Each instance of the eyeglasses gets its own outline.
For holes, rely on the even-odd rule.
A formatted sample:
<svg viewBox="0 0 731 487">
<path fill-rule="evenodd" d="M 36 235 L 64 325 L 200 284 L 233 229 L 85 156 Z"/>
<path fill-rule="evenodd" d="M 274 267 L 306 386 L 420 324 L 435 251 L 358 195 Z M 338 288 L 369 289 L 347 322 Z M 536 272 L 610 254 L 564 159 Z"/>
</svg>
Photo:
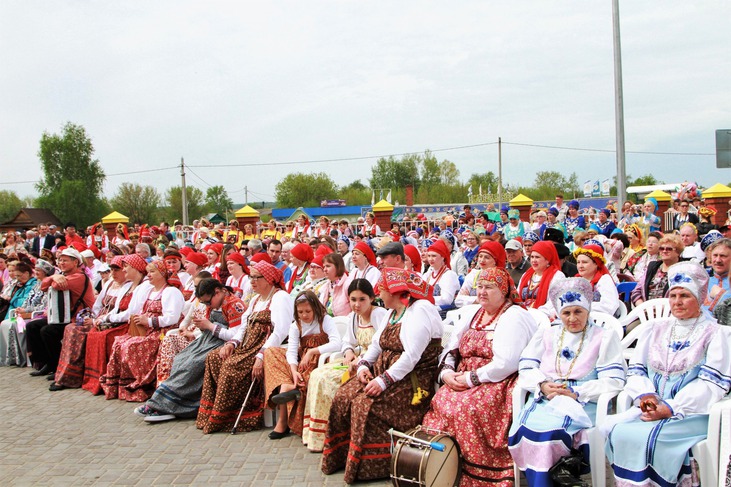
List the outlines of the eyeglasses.
<svg viewBox="0 0 731 487">
<path fill-rule="evenodd" d="M 264 278 L 264 276 L 258 276 L 250 275 L 249 279 L 251 280 L 249 281 L 255 281 Z"/>
<path fill-rule="evenodd" d="M 671 252 L 677 250 L 673 247 L 672 247 L 662 246 L 664 247 L 659 247 L 659 251 L 664 252 Z"/>
</svg>

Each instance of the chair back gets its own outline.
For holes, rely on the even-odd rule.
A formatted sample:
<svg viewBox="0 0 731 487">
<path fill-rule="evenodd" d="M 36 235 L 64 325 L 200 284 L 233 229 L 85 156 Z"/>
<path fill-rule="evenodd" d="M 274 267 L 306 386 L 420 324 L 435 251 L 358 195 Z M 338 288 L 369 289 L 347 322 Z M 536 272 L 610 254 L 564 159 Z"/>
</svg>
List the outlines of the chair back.
<svg viewBox="0 0 731 487">
<path fill-rule="evenodd" d="M 624 358 L 629 362 L 634 350 L 634 346 L 640 334 L 645 327 L 650 326 L 652 321 L 659 318 L 667 318 L 671 316 L 670 304 L 668 298 L 659 298 L 646 301 L 636 307 L 625 317 L 620 322 L 624 330 L 628 325 L 638 320 L 641 323 L 625 335 L 621 342 L 623 349 Z"/>
<path fill-rule="evenodd" d="M 591 312 L 590 316 L 596 325 L 614 331 L 618 336 L 620 340 L 623 338 L 623 328 L 619 320 L 613 316 L 606 313 L 598 312 Z"/>
<path fill-rule="evenodd" d="M 630 296 L 631 291 L 637 286 L 637 282 L 622 282 L 616 285 L 617 291 L 623 301 L 628 307 L 631 305 Z"/>
</svg>

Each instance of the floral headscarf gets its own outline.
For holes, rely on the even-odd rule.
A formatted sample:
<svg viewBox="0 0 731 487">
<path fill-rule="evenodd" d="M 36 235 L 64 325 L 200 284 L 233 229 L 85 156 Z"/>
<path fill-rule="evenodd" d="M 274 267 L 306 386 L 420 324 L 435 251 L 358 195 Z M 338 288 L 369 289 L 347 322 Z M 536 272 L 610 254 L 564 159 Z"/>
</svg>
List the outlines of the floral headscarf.
<svg viewBox="0 0 731 487">
<path fill-rule="evenodd" d="M 502 267 L 495 267 L 480 271 L 477 278 L 477 282 L 481 281 L 485 281 L 496 284 L 504 296 L 513 303 L 521 303 L 522 301 L 517 291 L 510 275 L 506 269 Z"/>
<path fill-rule="evenodd" d="M 416 300 L 425 299 L 434 305 L 433 290 L 426 280 L 421 277 L 418 273 L 398 268 L 389 268 L 382 269 L 380 278 L 377 285 L 377 290 L 384 289 L 393 294 L 397 294 L 407 292 L 408 296 L 400 298 L 404 304 L 408 304 L 409 297 Z"/>
</svg>

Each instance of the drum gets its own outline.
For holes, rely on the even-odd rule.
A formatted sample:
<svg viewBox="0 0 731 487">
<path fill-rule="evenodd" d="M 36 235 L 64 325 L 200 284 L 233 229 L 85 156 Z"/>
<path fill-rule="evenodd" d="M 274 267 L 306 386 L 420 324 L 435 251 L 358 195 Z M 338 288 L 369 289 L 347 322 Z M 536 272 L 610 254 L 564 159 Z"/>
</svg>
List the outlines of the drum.
<svg viewBox="0 0 731 487">
<path fill-rule="evenodd" d="M 417 485 L 429 487 L 449 487 L 458 485 L 461 473 L 461 458 L 459 447 L 454 439 L 445 433 L 418 426 L 405 434 L 430 443 L 440 443 L 445 446 L 444 451 L 439 451 L 419 442 L 404 438 L 400 438 L 397 442 L 392 455 L 391 472 L 393 486 L 412 486 Z"/>
</svg>

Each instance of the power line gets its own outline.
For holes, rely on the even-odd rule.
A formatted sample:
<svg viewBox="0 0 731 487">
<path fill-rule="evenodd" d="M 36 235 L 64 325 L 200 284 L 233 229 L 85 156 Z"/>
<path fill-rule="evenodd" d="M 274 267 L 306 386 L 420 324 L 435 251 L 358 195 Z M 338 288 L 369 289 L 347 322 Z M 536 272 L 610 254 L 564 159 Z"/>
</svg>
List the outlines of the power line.
<svg viewBox="0 0 731 487">
<path fill-rule="evenodd" d="M 529 147 L 563 150 L 610 153 L 614 153 L 617 151 L 610 149 L 601 149 L 583 148 L 559 146 L 555 146 L 509 142 L 503 141 L 503 144 L 510 145 Z M 715 156 L 715 153 L 695 153 L 673 152 L 636 151 L 626 151 L 626 153 L 656 155 L 667 155 L 690 156 Z"/>
<path fill-rule="evenodd" d="M 178 168 L 176 166 L 162 168 L 133 171 L 109 174 L 106 174 L 105 177 L 113 177 L 126 175 L 147 173 L 154 172 L 164 171 Z M 4 185 L 15 184 L 33 184 L 41 182 L 40 180 L 28 180 L 26 181 L 0 182 L 0 184 Z"/>
<path fill-rule="evenodd" d="M 199 180 L 204 184 L 209 187 L 212 187 L 212 185 L 211 185 L 204 180 L 196 173 L 191 169 L 190 168 L 191 166 L 186 165 L 186 167 L 190 172 L 192 174 Z"/>
<path fill-rule="evenodd" d="M 207 168 L 216 167 L 243 167 L 266 166 L 292 165 L 295 164 L 306 164 L 353 161 L 387 157 L 396 156 L 402 156 L 418 154 L 425 151 L 413 151 L 409 152 L 353 157 L 328 159 L 293 161 L 273 162 L 244 163 L 236 164 L 215 164 L 186 166 L 189 167 L 203 167 Z M 429 150 L 429 152 L 439 152 L 494 145 L 498 142 L 491 142 L 468 145 Z"/>
</svg>

